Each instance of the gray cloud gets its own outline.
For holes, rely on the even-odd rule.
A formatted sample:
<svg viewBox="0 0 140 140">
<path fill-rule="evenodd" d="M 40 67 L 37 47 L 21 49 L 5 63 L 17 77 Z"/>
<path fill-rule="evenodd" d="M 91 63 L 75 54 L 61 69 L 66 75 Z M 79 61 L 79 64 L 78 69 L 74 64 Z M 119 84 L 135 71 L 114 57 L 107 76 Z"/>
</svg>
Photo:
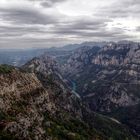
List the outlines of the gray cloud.
<svg viewBox="0 0 140 140">
<path fill-rule="evenodd" d="M 40 2 L 40 4 L 44 7 L 51 7 L 55 4 L 60 3 L 68 0 L 28 0 L 31 1 L 36 2 L 34 1 L 39 2 Z"/>
<path fill-rule="evenodd" d="M 26 28 L 25 26 L 17 27 L 18 26 L 13 27 L 9 26 L 9 27 L 4 26 L 0 26 L 0 37 L 2 38 L 6 37 L 4 38 L 12 37 L 10 38 L 15 37 L 19 37 L 20 35 L 20 37 L 29 33 L 32 34 L 43 33 L 40 28 L 36 26 L 32 27 L 28 26 L 30 27 L 27 26 Z"/>
<path fill-rule="evenodd" d="M 136 31 L 140 32 L 140 26 L 136 28 Z"/>
<path fill-rule="evenodd" d="M 8 6 L 4 7 L 0 6 L 0 46 L 10 46 L 12 43 L 12 46 L 20 46 L 22 47 L 27 46 L 31 47 L 36 46 L 47 46 L 61 45 L 67 43 L 75 43 L 88 40 L 122 40 L 126 40 L 128 39 L 133 40 L 137 40 L 136 36 L 131 35 L 131 29 L 127 28 L 128 24 L 120 23 L 120 20 L 116 23 L 113 22 L 119 18 L 119 19 L 123 19 L 127 20 L 128 17 L 139 20 L 140 16 L 140 0 L 124 0 L 119 2 L 116 0 L 109 0 L 113 3 L 106 5 L 104 5 L 98 8 L 93 10 L 90 15 L 72 16 L 67 15 L 63 9 L 61 12 L 54 6 L 60 5 L 66 1 L 71 1 L 69 0 L 25 0 L 32 4 L 35 4 L 39 7 L 33 6 L 12 6 Z M 140 25 L 136 29 L 136 33 L 140 32 Z M 108 27 L 109 23 L 112 23 L 110 26 Z M 133 27 L 136 24 L 132 24 Z M 95 1 L 95 3 L 99 1 Z"/>
<path fill-rule="evenodd" d="M 55 19 L 52 17 L 51 16 L 51 15 L 44 14 L 38 11 L 39 10 L 31 9 L 27 8 L 23 9 L 16 7 L 17 8 L 8 9 L 4 8 L 0 8 L 0 17 L 5 20 L 8 21 L 18 24 L 49 24 L 53 23 L 57 21 L 57 19 Z"/>
<path fill-rule="evenodd" d="M 50 7 L 57 3 L 63 2 L 67 0 L 42 0 L 41 5 L 45 7 Z"/>
<path fill-rule="evenodd" d="M 130 38 L 130 36 L 123 33 L 126 31 L 120 28 L 114 28 L 113 30 L 109 31 L 106 29 L 106 24 L 104 23 L 97 24 L 93 24 L 88 26 L 86 23 L 86 25 L 81 23 L 74 24 L 70 26 L 63 27 L 57 28 L 54 32 L 54 33 L 63 35 L 67 36 L 71 35 L 83 38 L 93 38 L 95 37 L 105 39 L 105 38 L 109 38 L 113 39 L 112 38 L 116 40 L 119 38 L 121 39 L 122 37 L 126 39 L 126 38 Z"/>
<path fill-rule="evenodd" d="M 120 17 L 118 18 L 123 17 L 123 18 L 131 16 L 134 17 L 140 17 L 140 1 L 138 0 L 124 0 L 120 2 L 117 1 L 115 2 L 110 6 L 106 7 L 102 7 L 98 13 L 97 11 L 97 16 L 107 16 L 113 18 Z"/>
<path fill-rule="evenodd" d="M 70 35 L 84 37 L 103 37 L 119 35 L 124 33 L 124 30 L 120 28 L 114 28 L 113 30 L 109 31 L 105 28 L 107 28 L 107 23 L 113 21 L 110 19 L 96 19 L 95 21 L 90 19 L 86 19 L 85 17 L 85 20 L 76 20 L 76 21 L 63 24 L 58 24 L 55 28 L 54 30 L 54 27 L 51 31 L 51 33 L 64 35 L 68 35 L 68 36 Z"/>
</svg>

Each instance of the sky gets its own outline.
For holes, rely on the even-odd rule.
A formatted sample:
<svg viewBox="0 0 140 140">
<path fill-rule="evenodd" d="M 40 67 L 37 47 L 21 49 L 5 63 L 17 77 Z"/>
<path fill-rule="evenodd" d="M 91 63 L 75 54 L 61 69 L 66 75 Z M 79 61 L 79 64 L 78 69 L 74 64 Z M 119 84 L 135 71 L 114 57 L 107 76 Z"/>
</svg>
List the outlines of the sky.
<svg viewBox="0 0 140 140">
<path fill-rule="evenodd" d="M 140 41 L 140 0 L 0 0 L 0 48 L 22 48 L 62 46 L 66 44 L 78 43 L 86 41 L 116 41 L 123 40 Z"/>
</svg>

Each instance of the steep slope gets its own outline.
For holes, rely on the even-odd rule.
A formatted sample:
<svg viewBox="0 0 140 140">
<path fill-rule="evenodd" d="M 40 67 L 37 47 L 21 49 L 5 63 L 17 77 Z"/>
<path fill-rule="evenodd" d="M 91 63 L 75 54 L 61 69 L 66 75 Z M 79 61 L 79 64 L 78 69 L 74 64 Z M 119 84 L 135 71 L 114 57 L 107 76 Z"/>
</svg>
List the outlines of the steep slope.
<svg viewBox="0 0 140 140">
<path fill-rule="evenodd" d="M 0 139 L 7 139 L 9 140 L 14 139 L 21 139 L 32 140 L 32 139 L 39 140 L 50 140 L 54 139 L 63 140 L 97 140 L 95 139 L 104 140 L 112 139 L 117 140 L 122 140 L 128 139 L 132 140 L 133 138 L 125 126 L 117 123 L 108 118 L 101 116 L 90 111 L 75 95 L 71 93 L 71 91 L 63 86 L 63 81 L 56 76 L 58 78 L 53 77 L 52 72 L 54 75 L 55 71 L 53 69 L 49 69 L 56 63 L 51 60 L 48 56 L 45 63 L 46 73 L 40 64 L 44 64 L 44 60 L 42 63 L 42 59 L 34 59 L 25 66 L 23 66 L 27 68 L 25 70 L 11 67 L 7 66 L 0 66 L 0 69 L 2 69 L 2 72 L 0 72 Z M 31 67 L 36 66 L 32 71 L 27 72 Z M 50 73 L 52 77 L 49 77 Z M 36 73 L 31 72 L 33 71 Z"/>
<path fill-rule="evenodd" d="M 61 76 L 60 71 L 61 68 L 60 67 L 61 67 L 61 65 L 59 65 L 53 58 L 49 57 L 47 55 L 43 55 L 40 57 L 39 58 L 36 58 L 31 61 L 24 66 L 24 69 L 27 69 L 28 71 L 33 71 L 33 69 L 36 74 L 38 77 L 41 80 L 44 86 L 46 86 L 47 85 L 46 82 L 47 80 L 46 79 L 49 79 L 50 80 L 50 75 L 52 79 L 52 75 L 53 75 L 53 80 L 55 80 L 56 82 L 60 84 L 61 83 L 64 87 L 63 88 L 69 89 L 71 91 L 72 94 L 76 95 L 76 96 L 79 98 L 79 96 L 77 96 L 77 94 L 75 94 L 75 92 L 73 92 L 73 89 L 69 88 L 68 84 L 67 84 L 66 79 L 63 79 L 63 77 Z M 95 127 L 96 128 L 97 127 L 98 130 L 98 123 L 97 122 L 101 121 L 102 119 L 104 119 L 103 115 L 102 117 L 99 117 L 98 113 L 97 116 L 94 114 L 96 117 L 94 117 L 91 115 L 92 114 L 91 111 L 90 112 L 88 112 L 88 114 L 86 116 L 84 114 L 86 114 L 86 112 L 87 110 L 84 110 L 83 113 L 85 113 L 83 114 L 84 115 L 84 118 L 83 119 L 86 120 L 87 123 L 92 124 L 92 121 L 93 121 L 93 123 L 94 125 L 92 127 Z M 87 51 L 87 49 L 85 49 L 87 53 L 88 52 L 89 55 L 90 57 L 92 55 L 93 56 L 99 49 L 98 47 L 94 47 L 93 49 L 92 47 L 87 47 L 90 51 Z M 103 128 L 105 127 L 105 129 L 102 130 L 105 131 L 106 128 L 107 130 L 110 129 L 110 125 L 113 124 L 110 122 L 110 124 L 108 124 L 109 123 L 110 119 L 108 120 L 108 123 L 106 121 L 105 126 L 102 125 L 102 123 L 100 129 L 98 131 L 100 131 L 101 128 L 102 128 L 102 126 L 103 126 Z M 91 51 L 90 48 L 92 49 L 92 52 L 95 52 L 93 54 L 90 54 L 90 51 Z M 89 116 L 90 117 L 90 119 L 87 119 L 87 116 Z M 49 71 L 49 73 L 46 73 L 48 70 L 51 70 L 51 71 Z M 107 135 L 107 136 L 110 135 L 108 133 L 104 135 Z M 81 54 L 85 51 L 82 51 Z M 109 128 L 106 126 L 109 125 Z M 92 120 L 91 120 L 91 116 L 92 116 Z M 81 99 L 80 99 L 80 102 L 81 102 Z M 97 121 L 99 119 L 99 121 Z M 96 127 L 94 125 L 96 125 Z M 111 126 L 114 127 L 114 126 Z M 112 133 L 114 135 L 113 133 L 115 132 Z M 105 119 L 106 120 L 106 118 Z"/>
<path fill-rule="evenodd" d="M 92 112 L 88 110 L 86 106 L 82 104 L 81 100 L 80 100 L 73 95 L 70 90 L 65 88 L 62 83 L 60 79 L 50 77 L 53 78 L 48 80 L 49 76 L 45 78 L 48 79 L 43 83 L 46 73 L 42 73 L 42 81 L 41 81 L 35 76 L 41 76 L 41 74 L 34 69 L 35 73 L 27 72 L 27 64 L 26 66 L 26 70 L 22 70 L 4 65 L 6 66 L 0 66 L 0 79 L 0 139 L 12 140 L 18 139 L 23 140 L 21 139 L 32 140 L 32 139 L 39 140 L 49 140 L 54 139 L 63 140 L 89 140 L 93 139 L 106 140 L 110 138 L 117 140 L 122 138 L 125 139 L 133 139 L 127 128 L 124 126 L 115 122 L 108 118 L 99 115 Z M 34 58 L 33 62 L 38 62 L 40 61 Z"/>
<path fill-rule="evenodd" d="M 14 140 L 15 139 L 50 139 L 52 138 L 65 139 L 65 137 L 80 137 L 81 134 L 73 133 L 68 129 L 65 133 L 65 128 L 61 131 L 62 127 L 66 127 L 58 120 L 64 121 L 66 119 L 66 123 L 71 123 L 68 121 L 72 120 L 72 115 L 74 115 L 73 121 L 79 120 L 79 126 L 80 124 L 81 112 L 80 108 L 80 104 L 77 99 L 73 96 L 59 84 L 59 85 L 54 81 L 49 81 L 52 82 L 47 84 L 51 86 L 46 87 L 48 88 L 43 87 L 42 83 L 39 81 L 34 73 L 29 73 L 23 72 L 17 69 L 13 69 L 8 73 L 0 74 L 0 93 L 1 97 L 0 106 L 0 117 L 1 121 L 0 125 L 1 129 L 1 139 L 7 138 L 11 139 L 12 136 Z M 64 138 L 61 135 L 65 135 Z M 59 138 L 59 133 L 61 134 Z M 86 132 L 89 129 L 87 128 Z M 82 126 L 82 121 L 81 124 Z M 83 126 L 84 128 L 84 123 Z"/>
<path fill-rule="evenodd" d="M 118 112 L 119 115 L 119 110 L 123 109 L 123 110 L 131 108 L 138 110 L 138 106 L 140 103 L 140 48 L 140 44 L 132 42 L 119 42 L 117 43 L 110 43 L 106 45 L 102 48 L 97 51 L 93 50 L 94 47 L 89 48 L 83 47 L 81 51 L 77 50 L 69 59 L 63 68 L 62 72 L 65 78 L 69 79 L 74 82 L 76 86 L 76 90 L 81 96 L 85 100 L 89 103 L 91 109 L 99 112 L 112 114 L 112 112 Z M 123 122 L 124 122 L 137 131 L 138 134 L 140 131 L 139 122 L 138 124 L 136 120 L 131 126 L 130 120 L 132 122 L 135 112 L 134 114 L 133 110 L 130 119 L 124 120 L 127 118 L 127 114 L 122 114 L 121 111 L 119 117 L 115 116 L 118 119 Z M 88 58 L 88 63 L 85 65 L 86 58 Z M 140 114 L 137 113 L 137 118 Z M 78 53 L 82 51 L 84 53 Z M 89 51 L 91 55 L 89 56 Z M 75 66 L 71 68 L 70 66 Z M 121 114 L 123 115 L 121 118 Z"/>
</svg>

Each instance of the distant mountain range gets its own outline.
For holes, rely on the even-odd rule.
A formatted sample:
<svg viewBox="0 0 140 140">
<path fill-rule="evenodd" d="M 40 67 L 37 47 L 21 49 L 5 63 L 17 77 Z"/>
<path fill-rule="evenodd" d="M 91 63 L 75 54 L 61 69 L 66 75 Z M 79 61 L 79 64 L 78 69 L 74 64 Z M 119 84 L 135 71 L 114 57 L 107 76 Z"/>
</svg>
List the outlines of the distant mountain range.
<svg viewBox="0 0 140 140">
<path fill-rule="evenodd" d="M 20 66 L 24 64 L 28 61 L 34 57 L 42 55 L 45 51 L 47 49 L 23 49 L 25 50 L 19 49 L 0 49 L 0 64 L 7 64 L 16 66 Z"/>
<path fill-rule="evenodd" d="M 0 64 L 8 64 L 16 66 L 20 66 L 24 64 L 28 61 L 33 58 L 41 55 L 46 52 L 48 52 L 49 55 L 58 56 L 59 54 L 59 56 L 72 51 L 78 48 L 82 47 L 86 45 L 88 46 L 92 46 L 96 45 L 98 46 L 102 46 L 106 43 L 104 42 L 83 42 L 85 43 L 77 44 L 72 44 L 61 47 L 57 48 L 59 47 L 45 48 L 37 48 L 21 49 L 0 49 Z"/>
</svg>

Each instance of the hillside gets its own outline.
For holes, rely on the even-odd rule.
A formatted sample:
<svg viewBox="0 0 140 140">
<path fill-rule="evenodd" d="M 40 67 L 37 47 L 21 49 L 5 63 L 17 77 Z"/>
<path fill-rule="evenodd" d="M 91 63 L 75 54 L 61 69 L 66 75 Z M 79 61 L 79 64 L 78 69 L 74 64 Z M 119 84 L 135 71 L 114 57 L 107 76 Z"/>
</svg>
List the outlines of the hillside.
<svg viewBox="0 0 140 140">
<path fill-rule="evenodd" d="M 59 78 L 51 77 L 47 74 L 46 81 L 47 82 L 43 82 L 45 74 L 40 72 L 35 73 L 31 72 L 27 72 L 27 64 L 26 69 L 10 68 L 10 71 L 5 73 L 0 73 L 0 135 L 0 139 L 13 140 L 19 139 L 20 140 L 24 139 L 47 140 L 55 139 L 62 140 L 97 140 L 95 139 L 104 140 L 113 139 L 115 140 L 128 139 L 132 140 L 133 138 L 125 126 L 117 123 L 106 117 L 102 116 L 90 111 L 87 106 L 82 103 L 82 101 L 73 94 L 72 94 L 70 90 L 65 88 Z M 42 75 L 43 81 L 39 80 L 37 76 Z M 37 61 L 36 59 L 31 61 Z M 6 66 L 7 69 L 10 66 Z M 39 64 L 36 68 L 38 69 Z"/>
</svg>

